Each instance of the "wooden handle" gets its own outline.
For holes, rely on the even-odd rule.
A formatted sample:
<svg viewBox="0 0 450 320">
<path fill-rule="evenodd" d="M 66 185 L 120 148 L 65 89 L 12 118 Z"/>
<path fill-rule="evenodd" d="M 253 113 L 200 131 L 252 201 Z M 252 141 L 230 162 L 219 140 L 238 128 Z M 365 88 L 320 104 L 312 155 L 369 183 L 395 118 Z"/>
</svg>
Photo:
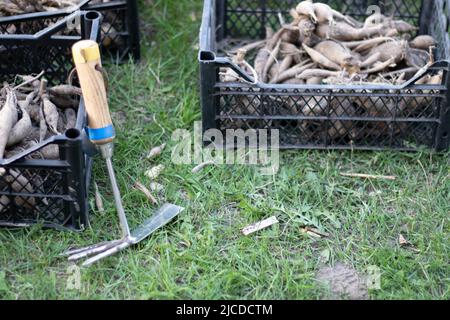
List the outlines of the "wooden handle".
<svg viewBox="0 0 450 320">
<path fill-rule="evenodd" d="M 90 140 L 97 145 L 111 143 L 115 137 L 114 128 L 109 110 L 106 91 L 105 84 L 102 72 L 102 66 L 100 52 L 98 44 L 94 41 L 90 40 L 84 40 L 76 43 L 72 48 L 72 52 L 85 104 L 88 120 L 88 132 Z"/>
</svg>

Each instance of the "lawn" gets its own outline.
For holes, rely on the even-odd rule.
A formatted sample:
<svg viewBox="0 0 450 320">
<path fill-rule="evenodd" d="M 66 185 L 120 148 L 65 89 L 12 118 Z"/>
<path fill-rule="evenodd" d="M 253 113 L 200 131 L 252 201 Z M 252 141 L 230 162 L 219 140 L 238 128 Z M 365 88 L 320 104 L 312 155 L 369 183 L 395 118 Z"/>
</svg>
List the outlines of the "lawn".
<svg viewBox="0 0 450 320">
<path fill-rule="evenodd" d="M 166 169 L 157 181 L 166 187 L 158 200 L 172 202 L 187 208 L 178 219 L 139 245 L 89 268 L 81 270 L 81 289 L 74 289 L 67 285 L 71 273 L 70 264 L 58 255 L 70 246 L 79 246 L 116 238 L 119 234 L 119 228 L 103 161 L 96 159 L 94 176 L 105 199 L 106 213 L 92 212 L 92 226 L 83 233 L 64 233 L 35 227 L 24 230 L 0 230 L 0 297 L 8 299 L 131 299 L 312 299 L 333 297 L 331 291 L 318 280 L 317 274 L 326 267 L 343 264 L 363 275 L 373 266 L 381 271 L 381 287 L 368 290 L 368 299 L 450 299 L 449 241 L 450 183 L 449 154 L 441 155 L 426 153 L 289 151 L 281 153 L 281 168 L 276 176 L 261 176 L 258 167 L 221 165 L 208 167 L 198 174 L 191 174 L 194 165 L 176 165 L 171 162 L 171 133 L 178 128 L 192 130 L 194 121 L 201 119 L 198 88 L 197 44 L 202 5 L 201 1 L 147 0 L 140 3 L 143 43 L 141 63 L 108 67 L 111 90 L 110 101 L 118 131 L 115 165 L 125 207 L 132 226 L 136 226 L 156 209 L 141 193 L 133 188 L 134 180 L 149 184 L 144 172 L 156 164 L 164 164 Z M 239 232 L 244 226 L 275 215 L 281 223 L 247 237 Z M 343 171 L 397 176 L 396 180 L 366 180 L 340 176 Z M 146 160 L 145 156 L 151 148 L 167 142 L 168 146 L 162 156 L 152 160 Z M 314 237 L 301 231 L 306 222 L 327 233 L 328 237 Z M 409 248 L 398 244 L 400 233 L 414 246 Z"/>
</svg>

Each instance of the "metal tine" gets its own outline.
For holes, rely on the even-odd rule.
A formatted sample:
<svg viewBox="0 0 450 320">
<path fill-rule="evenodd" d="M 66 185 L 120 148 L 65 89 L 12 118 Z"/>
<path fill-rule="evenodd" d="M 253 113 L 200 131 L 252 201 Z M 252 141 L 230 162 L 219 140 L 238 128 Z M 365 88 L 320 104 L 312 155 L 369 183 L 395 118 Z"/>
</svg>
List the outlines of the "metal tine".
<svg viewBox="0 0 450 320">
<path fill-rule="evenodd" d="M 81 253 L 82 252 L 90 250 L 106 245 L 110 243 L 115 243 L 121 240 L 114 240 L 112 241 L 104 241 L 104 242 L 89 246 L 88 247 L 80 248 L 69 250 L 61 254 L 60 256 L 70 256 Z"/>
<path fill-rule="evenodd" d="M 85 261 L 82 265 L 82 267 L 88 267 L 102 259 L 106 258 L 115 254 L 129 247 L 134 244 L 129 240 L 131 239 L 127 239 L 127 241 L 117 245 L 113 247 L 108 250 L 101 253 Z"/>
<path fill-rule="evenodd" d="M 85 258 L 90 256 L 98 254 L 110 249 L 111 248 L 120 244 L 128 240 L 126 239 L 121 239 L 123 240 L 118 240 L 109 242 L 102 245 L 94 246 L 92 248 L 70 255 L 68 259 L 70 261 L 77 261 Z"/>
</svg>

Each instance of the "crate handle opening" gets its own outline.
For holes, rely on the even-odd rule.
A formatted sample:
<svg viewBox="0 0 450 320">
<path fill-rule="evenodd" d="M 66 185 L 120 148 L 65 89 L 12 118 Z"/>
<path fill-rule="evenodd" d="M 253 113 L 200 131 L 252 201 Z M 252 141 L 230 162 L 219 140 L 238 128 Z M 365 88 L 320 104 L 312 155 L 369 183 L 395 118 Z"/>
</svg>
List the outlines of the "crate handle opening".
<svg viewBox="0 0 450 320">
<path fill-rule="evenodd" d="M 210 51 L 200 51 L 199 56 L 199 57 L 200 62 L 214 62 L 216 60 L 216 56 L 214 52 Z"/>
</svg>

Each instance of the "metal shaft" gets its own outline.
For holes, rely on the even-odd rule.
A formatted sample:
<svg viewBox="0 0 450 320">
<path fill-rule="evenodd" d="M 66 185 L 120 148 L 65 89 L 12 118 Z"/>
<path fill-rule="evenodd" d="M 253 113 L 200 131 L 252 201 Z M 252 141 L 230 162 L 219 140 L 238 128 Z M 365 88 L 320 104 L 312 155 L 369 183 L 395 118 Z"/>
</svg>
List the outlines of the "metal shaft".
<svg viewBox="0 0 450 320">
<path fill-rule="evenodd" d="M 116 179 L 111 157 L 105 157 L 106 162 L 108 171 L 113 191 L 116 206 L 120 223 L 122 230 L 124 238 L 130 238 L 131 235 L 126 215 L 123 206 L 120 193 Z"/>
</svg>

